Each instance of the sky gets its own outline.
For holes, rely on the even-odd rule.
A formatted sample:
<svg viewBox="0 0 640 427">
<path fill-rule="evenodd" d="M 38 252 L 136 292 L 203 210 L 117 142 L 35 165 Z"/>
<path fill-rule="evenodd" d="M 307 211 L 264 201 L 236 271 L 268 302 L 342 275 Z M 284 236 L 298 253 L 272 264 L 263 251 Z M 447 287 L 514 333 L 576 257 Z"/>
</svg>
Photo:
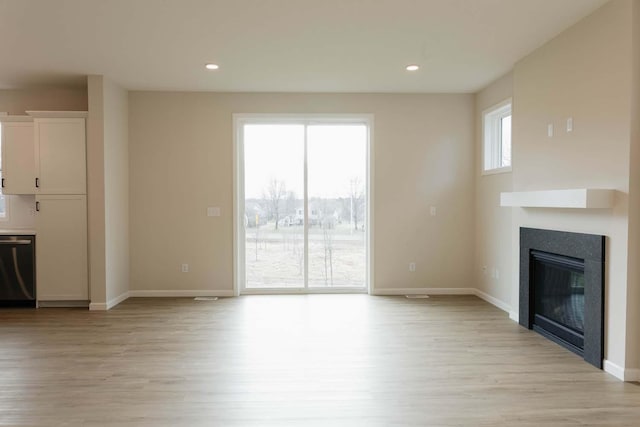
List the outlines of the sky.
<svg viewBox="0 0 640 427">
<path fill-rule="evenodd" d="M 287 191 L 293 191 L 298 199 L 302 199 L 304 188 L 304 154 L 305 124 L 247 124 L 244 128 L 244 150 L 245 198 L 263 198 L 272 179 L 284 181 Z M 363 185 L 366 180 L 366 162 L 367 128 L 364 124 L 320 125 L 308 125 L 307 155 L 309 197 L 323 197 L 327 198 L 348 197 L 350 193 L 350 184 L 353 179 L 358 179 Z"/>
</svg>

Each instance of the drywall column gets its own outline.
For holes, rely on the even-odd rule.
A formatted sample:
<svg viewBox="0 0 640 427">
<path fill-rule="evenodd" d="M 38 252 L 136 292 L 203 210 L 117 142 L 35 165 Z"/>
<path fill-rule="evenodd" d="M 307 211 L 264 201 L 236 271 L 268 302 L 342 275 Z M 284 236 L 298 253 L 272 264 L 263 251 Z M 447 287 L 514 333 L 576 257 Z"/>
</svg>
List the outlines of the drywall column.
<svg viewBox="0 0 640 427">
<path fill-rule="evenodd" d="M 88 90 L 87 148 L 87 186 L 89 273 L 91 310 L 106 309 L 106 267 L 105 244 L 105 195 L 104 140 L 104 93 L 103 76 L 88 76 L 87 86 Z"/>
<path fill-rule="evenodd" d="M 103 82 L 104 122 L 104 224 L 105 235 L 106 297 L 107 309 L 127 298 L 129 290 L 129 156 L 128 133 L 128 91 L 105 78 Z"/>
<path fill-rule="evenodd" d="M 128 127 L 128 92 L 102 76 L 88 76 L 89 116 L 87 126 L 88 207 L 90 286 L 91 310 L 106 310 L 127 298 L 129 290 L 129 182 Z"/>
<path fill-rule="evenodd" d="M 629 192 L 629 241 L 628 256 L 627 313 L 627 344 L 626 349 L 627 371 L 625 377 L 629 380 L 640 380 L 640 328 L 631 326 L 640 324 L 640 190 L 640 0 L 634 0 L 632 4 L 632 39 L 630 56 L 632 57 L 631 109 L 630 113 L 631 127 L 631 136 L 629 162 L 630 173 Z"/>
</svg>

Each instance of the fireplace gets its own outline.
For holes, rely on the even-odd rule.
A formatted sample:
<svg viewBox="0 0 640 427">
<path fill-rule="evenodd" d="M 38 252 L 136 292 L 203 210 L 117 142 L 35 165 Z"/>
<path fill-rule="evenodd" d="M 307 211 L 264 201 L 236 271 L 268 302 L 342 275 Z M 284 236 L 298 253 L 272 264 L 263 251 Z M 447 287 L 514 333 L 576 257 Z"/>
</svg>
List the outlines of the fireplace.
<svg viewBox="0 0 640 427">
<path fill-rule="evenodd" d="M 535 331 L 574 352 L 595 366 L 602 368 L 604 348 L 603 324 L 604 312 L 604 260 L 605 240 L 604 236 L 525 228 L 520 229 L 520 324 Z"/>
<path fill-rule="evenodd" d="M 582 355 L 584 348 L 584 260 L 533 250 L 529 253 L 533 262 L 533 268 L 530 272 L 530 279 L 533 283 L 534 307 L 533 329 L 553 339 L 557 338 L 565 343 L 573 351 Z"/>
</svg>

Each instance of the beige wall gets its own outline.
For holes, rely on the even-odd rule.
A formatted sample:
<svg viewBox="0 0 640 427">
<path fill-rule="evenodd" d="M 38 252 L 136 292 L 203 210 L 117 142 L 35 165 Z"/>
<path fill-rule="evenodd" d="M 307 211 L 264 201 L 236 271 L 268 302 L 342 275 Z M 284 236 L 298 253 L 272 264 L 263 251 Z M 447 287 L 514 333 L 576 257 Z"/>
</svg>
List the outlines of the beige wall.
<svg viewBox="0 0 640 427">
<path fill-rule="evenodd" d="M 630 0 L 614 0 L 517 63 L 514 71 L 513 186 L 514 191 L 571 188 L 607 188 L 619 190 L 614 209 L 595 210 L 513 209 L 512 266 L 518 266 L 518 229 L 522 226 L 607 235 L 606 302 L 606 359 L 620 367 L 630 367 L 626 357 L 627 319 L 627 232 L 628 218 L 631 63 L 630 55 L 631 49 Z M 518 296 L 518 268 L 512 274 L 512 299 L 515 307 Z M 568 134 L 563 128 L 567 116 L 574 119 L 574 131 Z M 548 122 L 556 126 L 555 136 L 549 139 L 546 134 Z"/>
<path fill-rule="evenodd" d="M 104 79 L 104 163 L 105 246 L 106 282 L 106 300 L 111 301 L 129 291 L 129 174 L 128 129 L 128 92 L 111 81 Z"/>
<path fill-rule="evenodd" d="M 26 110 L 59 111 L 86 111 L 88 105 L 86 88 L 72 89 L 46 88 L 29 88 L 31 89 L 9 90 L 0 90 L 0 111 L 15 115 L 24 115 Z"/>
<path fill-rule="evenodd" d="M 631 101 L 631 146 L 629 160 L 630 166 L 629 215 L 629 245 L 628 262 L 629 288 L 627 306 L 627 322 L 631 325 L 640 325 L 640 0 L 635 0 L 633 4 L 632 23 L 633 36 L 632 40 L 631 53 L 633 59 Z M 629 344 L 627 348 L 627 357 L 632 366 L 640 367 L 640 327 L 630 327 L 627 332 L 627 340 Z"/>
<path fill-rule="evenodd" d="M 474 244 L 474 160 L 473 95 L 261 94 L 131 92 L 129 97 L 131 274 L 131 290 L 207 290 L 220 294 L 231 293 L 233 286 L 233 144 L 232 113 L 372 113 L 375 117 L 374 141 L 375 159 L 374 203 L 375 277 L 377 290 L 434 287 L 472 287 Z M 206 206 L 221 206 L 222 216 L 217 218 L 206 217 Z M 190 263 L 190 273 L 180 273 L 180 263 Z M 407 264 L 416 261 L 418 271 L 409 274 Z M 429 206 L 438 206 L 438 216 L 429 215 Z"/>
<path fill-rule="evenodd" d="M 511 297 L 511 286 L 512 264 L 511 254 L 512 216 L 511 209 L 499 207 L 500 192 L 512 191 L 512 172 L 482 175 L 483 143 L 483 126 L 482 119 L 483 111 L 496 104 L 512 97 L 513 89 L 513 73 L 509 73 L 476 94 L 475 103 L 476 130 L 475 149 L 476 202 L 475 206 L 476 220 L 476 261 L 474 275 L 477 288 L 481 291 L 501 302 L 503 309 L 510 309 L 512 304 Z"/>
</svg>

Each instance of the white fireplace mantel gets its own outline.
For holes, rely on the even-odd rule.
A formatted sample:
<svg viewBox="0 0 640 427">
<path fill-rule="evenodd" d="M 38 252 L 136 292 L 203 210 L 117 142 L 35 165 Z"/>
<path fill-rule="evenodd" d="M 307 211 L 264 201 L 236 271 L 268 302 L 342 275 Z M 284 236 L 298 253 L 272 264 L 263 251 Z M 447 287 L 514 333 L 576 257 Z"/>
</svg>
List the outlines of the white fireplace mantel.
<svg viewBox="0 0 640 427">
<path fill-rule="evenodd" d="M 567 189 L 563 190 L 528 191 L 520 192 L 502 192 L 500 198 L 500 206 L 505 207 L 524 207 L 547 208 L 578 208 L 582 209 L 607 208 L 612 208 L 615 200 L 615 190 L 603 189 Z"/>
</svg>

